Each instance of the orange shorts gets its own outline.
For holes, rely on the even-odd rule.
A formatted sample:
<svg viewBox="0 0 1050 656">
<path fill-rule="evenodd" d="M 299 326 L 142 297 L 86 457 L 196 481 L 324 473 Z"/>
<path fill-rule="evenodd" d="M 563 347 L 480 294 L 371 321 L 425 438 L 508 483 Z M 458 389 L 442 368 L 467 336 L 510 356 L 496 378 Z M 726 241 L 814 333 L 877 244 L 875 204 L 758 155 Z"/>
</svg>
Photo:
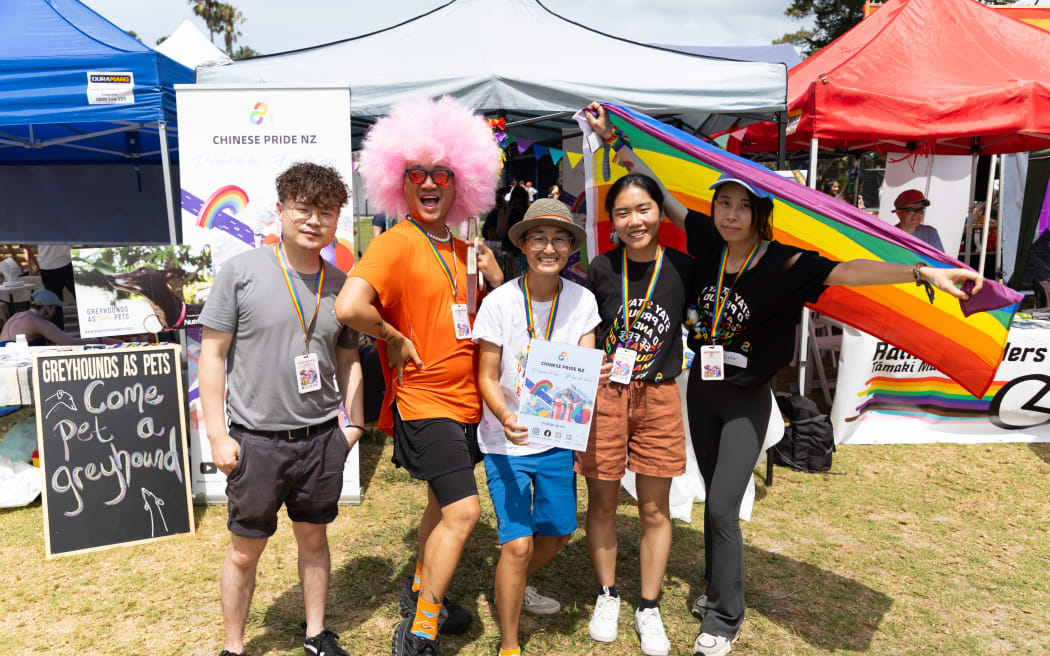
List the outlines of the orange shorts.
<svg viewBox="0 0 1050 656">
<path fill-rule="evenodd" d="M 575 452 L 575 471 L 586 477 L 604 480 L 620 480 L 627 469 L 637 474 L 669 478 L 683 474 L 686 470 L 686 453 L 684 427 L 679 386 L 673 381 L 658 383 L 634 380 L 628 385 L 610 382 L 599 384 L 587 450 Z"/>
</svg>

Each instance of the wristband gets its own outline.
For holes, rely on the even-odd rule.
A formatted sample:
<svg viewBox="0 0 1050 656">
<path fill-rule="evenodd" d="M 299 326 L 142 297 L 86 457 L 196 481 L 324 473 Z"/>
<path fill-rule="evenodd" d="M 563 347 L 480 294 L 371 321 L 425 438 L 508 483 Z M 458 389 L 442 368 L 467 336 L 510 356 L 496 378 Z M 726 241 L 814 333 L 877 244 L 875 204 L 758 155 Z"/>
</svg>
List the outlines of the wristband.
<svg viewBox="0 0 1050 656">
<path fill-rule="evenodd" d="M 347 428 L 355 428 L 360 430 L 363 432 L 366 430 L 364 426 L 360 425 L 352 424 L 348 424 L 344 427 Z"/>
<path fill-rule="evenodd" d="M 916 286 L 920 286 L 924 284 L 924 281 L 922 280 L 919 272 L 922 267 L 926 266 L 924 263 L 920 262 L 913 265 L 911 270 L 911 274 L 915 282 Z"/>
</svg>

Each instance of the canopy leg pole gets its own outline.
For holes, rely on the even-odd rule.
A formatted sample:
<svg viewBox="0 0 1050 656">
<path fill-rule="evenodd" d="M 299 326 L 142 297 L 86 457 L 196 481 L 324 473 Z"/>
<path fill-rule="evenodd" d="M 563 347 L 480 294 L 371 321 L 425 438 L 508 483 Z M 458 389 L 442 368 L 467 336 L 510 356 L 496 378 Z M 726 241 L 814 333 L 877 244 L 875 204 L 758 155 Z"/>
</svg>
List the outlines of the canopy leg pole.
<svg viewBox="0 0 1050 656">
<path fill-rule="evenodd" d="M 778 143 L 777 166 L 777 170 L 784 170 L 786 167 L 786 130 L 787 120 L 786 111 L 781 111 L 776 113 L 778 132 Z"/>
<path fill-rule="evenodd" d="M 996 256 L 995 279 L 1000 283 L 1004 282 L 1003 277 L 1003 251 L 1004 219 L 1003 213 L 1004 207 L 1004 182 L 1006 163 L 1005 157 L 1000 159 L 998 192 L 999 196 L 999 209 L 997 221 L 996 244 Z"/>
<path fill-rule="evenodd" d="M 166 125 L 166 121 L 160 120 L 158 124 L 161 152 L 162 169 L 164 182 L 165 198 L 165 207 L 167 214 L 169 229 L 170 244 L 174 246 L 178 243 L 175 223 L 174 200 L 172 186 L 170 156 Z"/>
<path fill-rule="evenodd" d="M 964 246 L 959 258 L 968 266 L 972 265 L 973 222 L 974 218 L 973 211 L 976 201 L 975 197 L 977 180 L 976 178 L 979 160 L 979 155 L 974 155 L 972 159 L 970 182 L 970 203 L 967 210 L 966 222 L 964 228 Z"/>
<path fill-rule="evenodd" d="M 799 394 L 804 397 L 807 391 L 806 384 L 810 313 L 808 308 L 803 308 L 801 317 L 800 328 L 799 356 L 798 360 L 799 366 Z M 817 166 L 818 138 L 811 138 L 809 170 L 807 178 L 808 185 L 812 190 L 817 188 Z"/>
<path fill-rule="evenodd" d="M 992 155 L 990 164 L 983 224 L 980 245 L 980 250 L 979 265 L 977 270 L 983 277 L 987 253 L 987 241 L 993 196 L 996 164 L 998 159 L 998 155 Z"/>
</svg>

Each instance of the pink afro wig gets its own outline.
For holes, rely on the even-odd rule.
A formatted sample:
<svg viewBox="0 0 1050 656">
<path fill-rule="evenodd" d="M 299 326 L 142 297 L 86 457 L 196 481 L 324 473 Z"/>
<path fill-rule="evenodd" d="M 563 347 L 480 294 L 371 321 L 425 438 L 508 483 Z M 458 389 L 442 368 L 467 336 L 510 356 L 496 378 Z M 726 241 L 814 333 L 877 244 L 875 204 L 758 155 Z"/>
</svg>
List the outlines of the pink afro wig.
<svg viewBox="0 0 1050 656">
<path fill-rule="evenodd" d="M 384 213 L 406 216 L 409 210 L 403 191 L 404 169 L 408 163 L 415 162 L 427 166 L 443 165 L 454 172 L 456 198 L 446 218 L 447 223 L 459 223 L 490 209 L 493 205 L 501 164 L 500 150 L 486 121 L 451 97 L 445 96 L 438 100 L 422 99 L 401 102 L 393 107 L 390 114 L 376 122 L 369 131 L 364 142 L 360 160 L 360 172 L 365 181 L 366 197 Z"/>
</svg>

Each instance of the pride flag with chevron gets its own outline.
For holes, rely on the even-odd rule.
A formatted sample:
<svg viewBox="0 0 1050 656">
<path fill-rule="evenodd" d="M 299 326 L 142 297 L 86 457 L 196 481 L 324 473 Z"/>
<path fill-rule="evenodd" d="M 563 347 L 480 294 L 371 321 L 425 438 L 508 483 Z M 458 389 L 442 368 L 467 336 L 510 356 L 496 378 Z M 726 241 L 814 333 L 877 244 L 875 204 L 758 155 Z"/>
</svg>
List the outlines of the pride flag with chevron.
<svg viewBox="0 0 1050 656">
<path fill-rule="evenodd" d="M 846 203 L 785 178 L 764 167 L 710 145 L 685 132 L 640 113 L 612 104 L 603 104 L 613 125 L 623 130 L 637 156 L 652 169 L 672 195 L 689 208 L 709 214 L 712 191 L 707 188 L 725 171 L 771 193 L 775 199 L 772 220 L 775 240 L 815 251 L 833 260 L 867 259 L 910 265 L 920 262 L 932 267 L 964 267 L 962 263 L 929 246 L 910 235 Z M 939 292 L 931 305 L 923 288 L 912 284 L 858 287 L 831 286 L 811 308 L 907 351 L 943 372 L 976 397 L 982 398 L 992 382 L 1003 353 L 1009 327 L 1022 295 L 1002 285 L 986 279 L 980 292 L 964 302 Z M 611 149 L 601 148 L 585 156 L 587 182 L 588 252 L 593 256 L 610 248 L 611 223 L 602 210 L 610 184 L 628 172 L 611 157 Z M 661 228 L 661 242 L 685 251 L 685 234 L 667 221 Z M 582 114 L 577 118 L 585 133 L 591 132 Z"/>
</svg>

